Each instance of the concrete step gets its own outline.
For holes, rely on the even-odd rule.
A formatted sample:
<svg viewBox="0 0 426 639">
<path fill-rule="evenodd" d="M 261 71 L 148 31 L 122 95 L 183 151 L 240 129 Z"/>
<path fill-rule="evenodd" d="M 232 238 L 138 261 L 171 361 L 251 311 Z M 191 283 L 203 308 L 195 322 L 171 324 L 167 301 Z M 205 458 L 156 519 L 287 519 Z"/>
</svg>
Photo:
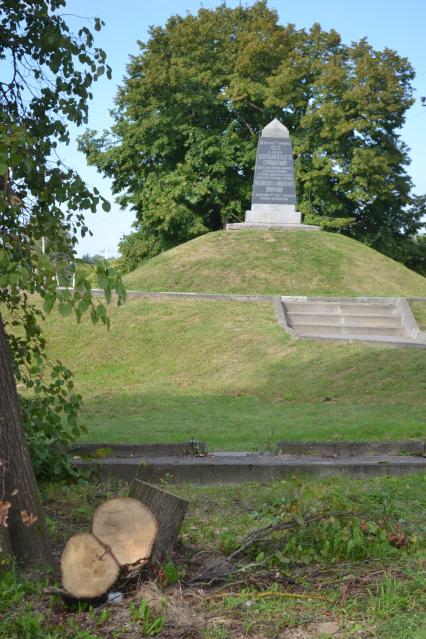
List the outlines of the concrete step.
<svg viewBox="0 0 426 639">
<path fill-rule="evenodd" d="M 321 336 L 336 335 L 360 335 L 389 336 L 402 336 L 406 334 L 402 326 L 388 326 L 380 325 L 372 327 L 368 326 L 345 325 L 343 326 L 319 325 L 315 324 L 299 324 L 293 327 L 294 333 L 298 336 L 303 336 L 308 335 L 313 336 L 317 335 Z"/>
<path fill-rule="evenodd" d="M 351 314 L 339 315 L 309 312 L 303 313 L 300 312 L 296 313 L 287 313 L 288 324 L 293 327 L 309 324 L 313 325 L 332 326 L 348 325 L 359 326 L 368 326 L 372 327 L 379 326 L 401 326 L 401 320 L 399 315 L 367 315 L 369 316 Z"/>
<path fill-rule="evenodd" d="M 332 314 L 343 315 L 349 314 L 364 315 L 393 315 L 397 314 L 395 303 L 365 303 L 361 302 L 357 303 L 353 302 L 321 302 L 317 301 L 299 302 L 283 301 L 283 308 L 290 313 L 301 313 L 305 312 L 322 314 L 324 313 L 328 315 Z"/>
<path fill-rule="evenodd" d="M 330 341 L 361 342 L 401 347 L 426 348 L 426 333 L 421 333 L 407 306 L 402 299 L 396 298 L 302 298 L 281 297 L 281 303 L 282 313 L 278 315 L 280 323 L 283 327 L 297 337 L 315 340 Z"/>
</svg>

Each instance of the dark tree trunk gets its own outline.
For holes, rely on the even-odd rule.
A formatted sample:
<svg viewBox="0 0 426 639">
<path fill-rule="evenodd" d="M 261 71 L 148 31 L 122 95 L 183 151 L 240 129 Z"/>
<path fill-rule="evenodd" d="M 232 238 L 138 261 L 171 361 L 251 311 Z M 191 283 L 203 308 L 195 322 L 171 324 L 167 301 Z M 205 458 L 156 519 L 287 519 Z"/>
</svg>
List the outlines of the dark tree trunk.
<svg viewBox="0 0 426 639">
<path fill-rule="evenodd" d="M 171 556 L 175 543 L 189 504 L 188 501 L 140 480 L 135 479 L 130 490 L 130 496 L 137 499 L 147 506 L 157 520 L 158 524 L 158 532 L 152 553 L 153 559 L 160 559 Z"/>
<path fill-rule="evenodd" d="M 0 459 L 2 463 L 0 478 L 0 495 L 2 500 L 10 502 L 8 528 L 11 550 L 18 562 L 35 564 L 50 563 L 51 557 L 46 526 L 38 490 L 31 463 L 20 411 L 16 385 L 11 364 L 11 359 L 3 323 L 0 315 Z"/>
<path fill-rule="evenodd" d="M 12 556 L 12 551 L 10 541 L 9 532 L 5 518 L 4 514 L 0 516 L 0 574 L 2 570 L 7 565 Z M 2 505 L 0 501 L 0 508 Z"/>
<path fill-rule="evenodd" d="M 220 206 L 216 204 L 212 206 L 212 210 L 210 216 L 210 222 L 209 229 L 213 231 L 221 230 L 225 227 L 222 219 L 221 210 Z"/>
</svg>

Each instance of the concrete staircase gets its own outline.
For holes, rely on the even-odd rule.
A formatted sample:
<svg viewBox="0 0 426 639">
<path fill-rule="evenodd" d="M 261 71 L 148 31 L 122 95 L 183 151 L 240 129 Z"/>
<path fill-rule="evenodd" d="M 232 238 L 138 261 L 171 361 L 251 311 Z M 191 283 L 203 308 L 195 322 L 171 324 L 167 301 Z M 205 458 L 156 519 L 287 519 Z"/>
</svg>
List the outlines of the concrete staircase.
<svg viewBox="0 0 426 639">
<path fill-rule="evenodd" d="M 281 318 L 277 309 L 278 319 L 285 330 L 294 336 L 309 339 L 357 342 L 355 341 L 387 344 L 394 346 L 426 348 L 426 333 L 420 330 L 407 301 L 403 298 L 318 298 L 296 297 L 281 297 L 279 303 L 282 309 Z"/>
</svg>

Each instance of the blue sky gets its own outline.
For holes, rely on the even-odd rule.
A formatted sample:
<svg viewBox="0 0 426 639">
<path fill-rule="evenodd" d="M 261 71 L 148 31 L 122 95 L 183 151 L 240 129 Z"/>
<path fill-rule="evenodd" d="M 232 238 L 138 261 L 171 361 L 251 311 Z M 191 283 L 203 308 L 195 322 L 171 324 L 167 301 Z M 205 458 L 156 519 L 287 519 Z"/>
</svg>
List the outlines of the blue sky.
<svg viewBox="0 0 426 639">
<path fill-rule="evenodd" d="M 365 36 L 375 49 L 390 47 L 409 59 L 416 72 L 416 78 L 414 82 L 416 102 L 407 114 L 407 121 L 400 135 L 411 150 L 410 155 L 412 162 L 409 168 L 417 194 L 426 193 L 426 108 L 420 105 L 420 96 L 426 95 L 426 3 L 416 0 L 299 0 L 291 2 L 280 0 L 269 0 L 269 6 L 277 11 L 282 24 L 293 23 L 299 28 L 308 28 L 315 22 L 319 22 L 324 29 L 334 28 L 340 33 L 344 42 L 349 43 Z M 93 90 L 94 98 L 90 106 L 89 127 L 99 130 L 110 127 L 111 121 L 109 114 L 117 88 L 124 75 L 129 56 L 138 52 L 137 40 L 147 40 L 149 25 L 163 25 L 172 14 L 196 13 L 201 3 L 194 0 L 155 0 L 151 3 L 147 0 L 68 0 L 65 13 L 88 17 L 97 16 L 103 19 L 106 24 L 103 30 L 96 34 L 96 45 L 105 49 L 113 74 L 112 82 L 103 78 L 95 84 Z M 87 220 L 94 237 L 81 239 L 78 253 L 116 255 L 118 242 L 123 234 L 130 232 L 133 219 L 131 212 L 122 211 L 113 203 L 110 214 L 99 211 L 96 215 L 89 214 Z M 93 167 L 87 167 L 84 156 L 77 151 L 73 134 L 73 142 L 64 152 L 64 160 L 79 172 L 89 185 L 97 186 L 104 196 L 113 201 L 108 180 L 97 173 Z M 69 15 L 66 19 L 74 31 L 82 25 L 81 19 Z M 202 7 L 213 8 L 219 5 L 218 1 L 204 0 Z M 236 6 L 240 2 L 228 1 L 228 6 Z"/>
</svg>

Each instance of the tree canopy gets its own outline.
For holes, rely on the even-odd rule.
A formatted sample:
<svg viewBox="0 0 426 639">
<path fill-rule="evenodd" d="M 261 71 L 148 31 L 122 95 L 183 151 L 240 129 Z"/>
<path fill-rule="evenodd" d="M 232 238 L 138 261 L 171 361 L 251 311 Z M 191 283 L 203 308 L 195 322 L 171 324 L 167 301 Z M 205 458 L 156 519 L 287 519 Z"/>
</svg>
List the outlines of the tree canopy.
<svg viewBox="0 0 426 639">
<path fill-rule="evenodd" d="M 346 46 L 336 31 L 324 31 L 317 23 L 307 30 L 279 24 L 277 13 L 263 1 L 233 9 L 223 4 L 214 10 L 201 8 L 197 15 L 172 16 L 164 27 L 151 27 L 149 41 L 139 42 L 140 54 L 131 57 L 126 76 L 117 94 L 112 131 L 87 131 L 79 141 L 90 163 L 111 178 L 119 202 L 137 212 L 136 232 L 121 243 L 130 268 L 142 257 L 151 255 L 205 232 L 222 228 L 227 221 L 241 220 L 249 207 L 257 141 L 262 128 L 275 116 L 289 128 L 294 147 L 298 205 L 306 220 L 334 227 L 353 221 L 345 231 L 380 248 L 391 239 L 416 232 L 424 207 L 412 207 L 411 180 L 407 174 L 408 150 L 398 135 L 406 111 L 412 103 L 413 70 L 408 61 L 389 48 L 376 52 L 365 39 Z"/>
<path fill-rule="evenodd" d="M 91 297 L 91 285 L 84 276 L 77 273 L 75 290 L 57 291 L 55 276 L 59 269 L 73 267 L 78 236 L 89 232 L 84 217 L 85 210 L 95 212 L 99 204 L 108 211 L 110 205 L 95 189 L 92 193 L 77 174 L 62 163 L 59 156 L 60 145 L 69 143 L 69 122 L 78 126 L 86 122 L 91 84 L 105 72 L 110 75 L 103 50 L 93 47 L 93 35 L 85 23 L 77 34 L 72 34 L 61 12 L 66 0 L 2 0 L 0 11 L 0 62 L 3 68 L 0 86 L 0 440 L 0 554 L 13 553 L 19 560 L 44 561 L 49 557 L 45 526 L 23 428 L 24 417 L 32 445 L 43 447 L 44 462 L 58 443 L 65 447 L 79 431 L 75 420 L 81 398 L 74 393 L 71 372 L 58 361 L 48 365 L 41 325 L 44 314 L 58 301 L 58 311 L 65 316 L 75 311 L 78 320 L 87 309 L 94 321 L 108 322 L 105 304 Z M 114 288 L 122 300 L 123 288 L 116 274 L 105 264 L 98 264 L 98 284 L 104 288 L 108 302 Z M 23 387 L 32 389 L 32 397 L 18 402 L 14 375 Z M 49 477 L 55 478 L 58 469 L 50 466 Z M 95 18 L 93 27 L 98 31 L 103 23 Z"/>
</svg>

